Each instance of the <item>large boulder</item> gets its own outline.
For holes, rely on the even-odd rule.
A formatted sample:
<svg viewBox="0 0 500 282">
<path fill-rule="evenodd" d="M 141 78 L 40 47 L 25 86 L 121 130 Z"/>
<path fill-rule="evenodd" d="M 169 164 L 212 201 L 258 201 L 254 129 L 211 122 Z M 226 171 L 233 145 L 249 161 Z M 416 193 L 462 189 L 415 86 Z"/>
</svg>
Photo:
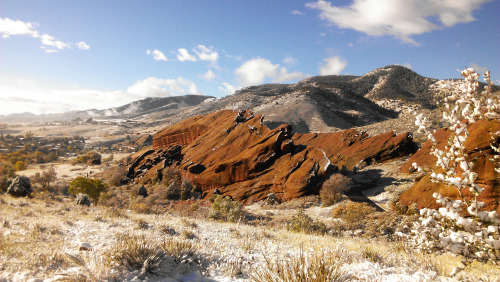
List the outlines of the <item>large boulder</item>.
<svg viewBox="0 0 500 282">
<path fill-rule="evenodd" d="M 11 184 L 8 188 L 7 190 L 7 194 L 18 197 L 24 197 L 30 195 L 33 191 L 30 180 L 28 177 L 24 176 L 18 176 L 13 180 Z"/>
<path fill-rule="evenodd" d="M 495 164 L 492 159 L 493 151 L 489 144 L 493 141 L 490 133 L 500 131 L 500 122 L 496 120 L 482 120 L 474 123 L 468 127 L 469 136 L 464 144 L 466 152 L 470 153 L 468 161 L 474 163 L 472 170 L 478 174 L 477 183 L 485 189 L 478 200 L 484 202 L 487 210 L 496 210 L 500 215 L 500 208 L 499 204 L 500 194 L 500 180 L 498 172 L 495 171 Z M 431 208 L 435 209 L 441 207 L 431 195 L 435 192 L 440 192 L 443 196 L 458 200 L 460 196 L 456 187 L 450 186 L 443 183 L 433 183 L 429 175 L 424 175 L 417 179 L 414 185 L 399 196 L 400 202 L 406 205 L 416 204 L 418 208 Z M 442 172 L 442 169 L 436 166 L 437 158 L 431 154 L 432 144 L 430 141 L 426 141 L 418 152 L 413 155 L 401 168 L 402 173 L 410 173 L 412 164 L 416 163 L 427 171 Z M 438 149 L 444 149 L 451 134 L 450 130 L 442 129 L 437 131 L 434 135 L 436 139 Z M 462 189 L 461 193 L 463 197 L 468 198 L 472 197 L 469 189 Z M 456 174 L 460 176 L 462 172 L 459 167 Z"/>
<path fill-rule="evenodd" d="M 397 136 L 392 133 L 371 137 L 367 134 L 356 130 L 349 130 L 336 133 L 320 134 L 294 134 L 291 126 L 286 124 L 270 129 L 261 122 L 262 116 L 254 116 L 252 112 L 225 110 L 204 116 L 199 116 L 191 118 L 160 131 L 153 136 L 154 153 L 147 149 L 147 158 L 141 152 L 130 164 L 128 175 L 145 180 L 154 178 L 158 170 L 173 166 L 179 169 L 182 178 L 190 180 L 202 189 L 204 197 L 211 195 L 216 188 L 224 195 L 245 203 L 253 201 L 266 200 L 268 193 L 274 193 L 280 202 L 318 192 L 321 184 L 335 167 L 344 166 L 351 169 L 363 160 L 368 163 L 383 161 L 410 153 L 415 146 L 410 135 L 406 133 Z M 235 122 L 235 117 L 239 117 L 239 122 Z"/>
</svg>

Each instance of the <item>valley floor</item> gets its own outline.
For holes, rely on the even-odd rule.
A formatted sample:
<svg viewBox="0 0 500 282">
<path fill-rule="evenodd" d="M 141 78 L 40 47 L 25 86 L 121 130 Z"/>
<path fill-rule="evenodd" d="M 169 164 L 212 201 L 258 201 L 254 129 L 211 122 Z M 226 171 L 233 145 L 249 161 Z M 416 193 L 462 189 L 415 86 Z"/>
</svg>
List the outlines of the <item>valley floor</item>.
<svg viewBox="0 0 500 282">
<path fill-rule="evenodd" d="M 421 254 L 409 248 L 401 240 L 369 239 L 356 236 L 310 235 L 292 232 L 280 227 L 219 222 L 207 218 L 207 209 L 201 208 L 189 217 L 168 214 L 140 214 L 133 211 L 96 206 L 87 207 L 74 205 L 72 197 L 34 198 L 14 198 L 5 194 L 0 194 L 0 281 L 58 281 L 113 280 L 185 281 L 293 281 L 300 276 L 305 281 L 314 281 L 324 275 L 335 281 L 351 280 L 356 281 L 498 281 L 499 267 L 491 264 L 472 264 L 451 278 L 452 269 L 460 265 L 460 258 L 452 255 L 429 255 Z M 312 207 L 305 211 L 319 217 L 328 215 L 331 208 Z M 291 210 L 266 210 L 262 207 L 261 212 L 270 216 L 290 214 L 296 212 Z M 259 209 L 259 205 L 253 204 L 248 210 Z"/>
</svg>

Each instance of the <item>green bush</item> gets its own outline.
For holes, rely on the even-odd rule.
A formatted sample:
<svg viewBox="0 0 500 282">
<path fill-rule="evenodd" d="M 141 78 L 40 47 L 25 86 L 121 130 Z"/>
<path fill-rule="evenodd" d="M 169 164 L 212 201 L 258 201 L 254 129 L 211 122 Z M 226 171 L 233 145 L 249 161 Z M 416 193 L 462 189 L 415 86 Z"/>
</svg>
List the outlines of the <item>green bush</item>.
<svg viewBox="0 0 500 282">
<path fill-rule="evenodd" d="M 100 165 L 102 161 L 102 158 L 100 154 L 96 152 L 92 151 L 90 151 L 85 154 L 86 155 L 80 155 L 76 157 L 76 158 L 71 161 L 72 165 L 79 164 L 77 163 L 82 163 L 90 165 Z"/>
<path fill-rule="evenodd" d="M 295 215 L 293 215 L 291 219 L 287 222 L 286 226 L 289 231 L 298 232 L 302 232 L 308 234 L 314 233 L 315 234 L 324 234 L 327 232 L 327 228 L 325 224 L 320 221 L 316 221 L 311 218 L 300 208 Z"/>
<path fill-rule="evenodd" d="M 105 192 L 107 189 L 106 185 L 101 180 L 96 178 L 90 179 L 83 177 L 78 177 L 73 179 L 69 185 L 68 192 L 73 195 L 78 195 L 76 194 L 82 193 L 87 194 L 97 205 L 101 192 Z"/>
<path fill-rule="evenodd" d="M 244 214 L 242 209 L 242 205 L 237 201 L 232 200 L 230 197 L 224 197 L 221 195 L 217 195 L 214 200 L 212 204 L 210 213 L 210 217 L 217 220 L 234 222 L 238 222 L 244 219 Z"/>
</svg>

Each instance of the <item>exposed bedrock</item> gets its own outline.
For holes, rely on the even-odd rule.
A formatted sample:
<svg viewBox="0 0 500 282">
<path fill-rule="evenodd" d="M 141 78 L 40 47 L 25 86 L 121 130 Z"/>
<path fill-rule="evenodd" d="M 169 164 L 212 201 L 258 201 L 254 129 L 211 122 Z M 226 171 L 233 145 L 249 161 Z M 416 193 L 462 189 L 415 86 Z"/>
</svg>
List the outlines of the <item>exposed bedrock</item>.
<svg viewBox="0 0 500 282">
<path fill-rule="evenodd" d="M 496 210 L 500 215 L 500 208 L 499 204 L 500 194 L 500 182 L 499 175 L 495 170 L 495 164 L 492 159 L 494 152 L 490 146 L 492 139 L 491 134 L 500 130 L 500 122 L 496 120 L 480 120 L 469 126 L 468 130 L 469 136 L 465 143 L 465 150 L 469 153 L 469 157 L 468 161 L 474 163 L 472 170 L 478 174 L 477 183 L 485 189 L 478 199 L 485 203 L 486 210 Z M 435 192 L 439 192 L 444 196 L 453 199 L 460 199 L 458 191 L 455 187 L 446 185 L 442 183 L 432 183 L 429 173 L 420 178 L 416 182 L 412 187 L 404 192 L 399 198 L 402 203 L 409 205 L 416 203 L 419 208 L 429 207 L 434 208 L 443 207 L 431 196 Z M 409 172 L 411 167 L 414 162 L 426 170 L 438 173 L 443 173 L 444 171 L 436 166 L 437 159 L 434 155 L 430 154 L 432 145 L 430 141 L 426 141 L 420 150 L 412 156 L 406 164 L 402 166 L 401 171 L 405 173 Z M 434 135 L 438 143 L 437 148 L 443 150 L 449 139 L 451 132 L 445 128 L 437 131 Z M 472 193 L 467 189 L 462 189 L 461 193 L 465 197 L 470 199 Z M 461 176 L 464 171 L 457 167 L 457 176 Z M 495 142 L 500 143 L 499 137 Z"/>
<path fill-rule="evenodd" d="M 135 177 L 154 177 L 158 170 L 173 166 L 179 169 L 183 178 L 191 180 L 202 189 L 204 196 L 210 195 L 216 187 L 223 194 L 245 203 L 265 199 L 270 192 L 275 193 L 282 202 L 287 200 L 318 192 L 319 187 L 331 171 L 343 166 L 350 170 L 362 162 L 370 163 L 384 161 L 414 152 L 415 148 L 411 135 L 407 133 L 395 136 L 392 132 L 372 137 L 365 133 L 352 129 L 334 133 L 320 133 L 294 134 L 291 125 L 284 124 L 272 130 L 261 123 L 262 116 L 254 116 L 252 112 L 225 110 L 203 116 L 196 116 L 159 131 L 153 138 L 153 145 L 155 152 L 141 158 L 141 154 L 130 164 Z"/>
</svg>

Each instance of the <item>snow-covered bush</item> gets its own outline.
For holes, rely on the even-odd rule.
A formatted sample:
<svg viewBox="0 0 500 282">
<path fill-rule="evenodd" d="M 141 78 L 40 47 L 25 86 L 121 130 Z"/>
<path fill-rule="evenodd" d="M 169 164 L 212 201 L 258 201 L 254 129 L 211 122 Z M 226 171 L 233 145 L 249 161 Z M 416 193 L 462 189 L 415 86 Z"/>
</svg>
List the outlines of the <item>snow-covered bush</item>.
<svg viewBox="0 0 500 282">
<path fill-rule="evenodd" d="M 469 125 L 479 120 L 490 119 L 498 119 L 500 115 L 500 104 L 498 95 L 493 95 L 489 71 L 484 74 L 486 85 L 484 91 L 479 90 L 478 73 L 472 68 L 467 68 L 460 73 L 465 79 L 461 81 L 440 81 L 444 98 L 442 106 L 443 110 L 443 121 L 448 122 L 451 134 L 447 144 L 443 150 L 437 149 L 435 136 L 428 129 L 428 122 L 422 113 L 418 115 L 415 124 L 419 127 L 419 131 L 425 133 L 433 145 L 431 153 L 437 157 L 437 171 L 432 172 L 431 177 L 434 181 L 441 182 L 456 188 L 461 198 L 454 200 L 444 197 L 438 193 L 432 194 L 436 201 L 444 206 L 438 210 L 423 208 L 420 212 L 420 218 L 413 228 L 411 240 L 414 245 L 423 250 L 433 252 L 449 252 L 465 256 L 463 261 L 478 260 L 483 261 L 492 260 L 498 262 L 500 258 L 499 218 L 495 210 L 488 211 L 484 209 L 485 204 L 477 199 L 484 189 L 475 182 L 479 174 L 472 171 L 473 163 L 464 145 L 469 135 L 467 130 Z M 500 169 L 498 145 L 492 144 L 492 148 L 497 153 L 493 157 L 497 173 Z M 421 167 L 414 163 L 413 167 L 421 172 Z M 469 189 L 469 193 L 462 193 Z M 491 135 L 499 135 L 498 132 Z"/>
</svg>

